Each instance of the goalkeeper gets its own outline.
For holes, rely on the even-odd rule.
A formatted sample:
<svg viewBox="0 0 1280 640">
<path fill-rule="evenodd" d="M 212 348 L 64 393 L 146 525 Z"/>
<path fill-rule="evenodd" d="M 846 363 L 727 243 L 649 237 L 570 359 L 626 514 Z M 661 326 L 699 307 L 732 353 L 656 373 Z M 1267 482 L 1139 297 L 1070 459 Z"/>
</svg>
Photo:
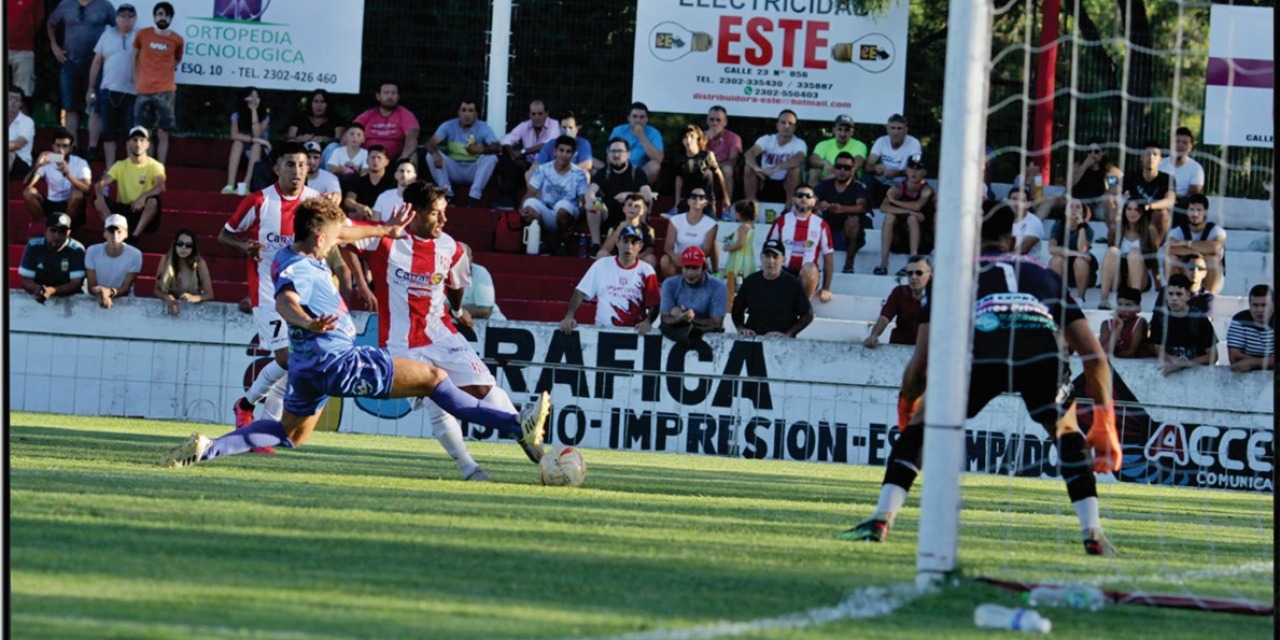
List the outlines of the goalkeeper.
<svg viewBox="0 0 1280 640">
<path fill-rule="evenodd" d="M 1121 462 L 1121 447 L 1115 430 L 1110 371 L 1104 350 L 1091 332 L 1079 307 L 1055 273 L 1013 254 L 1013 211 L 1000 205 L 983 222 L 981 233 L 982 246 L 975 307 L 973 345 L 967 416 L 973 419 L 989 401 L 1004 392 L 1018 392 L 1033 420 L 1041 424 L 1056 442 L 1061 473 L 1080 524 L 1085 551 L 1092 555 L 1114 555 L 1115 551 L 1102 532 L 1094 472 L 1118 472 Z M 882 542 L 919 473 L 924 434 L 922 398 L 926 381 L 930 308 L 927 298 L 922 310 L 916 349 L 904 372 L 899 408 L 900 436 L 891 449 L 876 511 L 868 520 L 838 535 L 841 540 Z M 1085 370 L 1086 390 L 1094 402 L 1092 427 L 1087 437 L 1080 431 L 1071 392 L 1071 376 L 1058 337 L 1081 356 Z M 1095 451 L 1091 465 L 1089 449 Z"/>
</svg>

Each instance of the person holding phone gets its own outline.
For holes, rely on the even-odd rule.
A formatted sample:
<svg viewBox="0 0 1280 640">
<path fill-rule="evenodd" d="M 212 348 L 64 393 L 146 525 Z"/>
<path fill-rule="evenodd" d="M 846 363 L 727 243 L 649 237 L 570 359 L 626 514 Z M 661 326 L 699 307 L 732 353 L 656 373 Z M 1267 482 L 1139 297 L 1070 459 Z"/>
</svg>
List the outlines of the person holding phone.
<svg viewBox="0 0 1280 640">
<path fill-rule="evenodd" d="M 69 130 L 63 128 L 55 131 L 50 150 L 41 153 L 24 180 L 23 199 L 33 220 L 41 220 L 56 212 L 66 213 L 71 217 L 71 229 L 78 229 L 85 224 L 86 196 L 92 190 L 92 172 L 87 160 L 71 154 L 74 137 Z M 46 194 L 41 194 L 37 186 L 42 179 L 46 182 Z"/>
</svg>

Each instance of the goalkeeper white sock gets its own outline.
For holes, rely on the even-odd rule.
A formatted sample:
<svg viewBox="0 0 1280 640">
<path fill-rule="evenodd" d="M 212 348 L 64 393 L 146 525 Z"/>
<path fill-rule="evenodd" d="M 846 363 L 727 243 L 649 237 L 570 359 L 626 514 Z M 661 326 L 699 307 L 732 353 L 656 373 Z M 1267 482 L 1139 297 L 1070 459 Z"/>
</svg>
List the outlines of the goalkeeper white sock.
<svg viewBox="0 0 1280 640">
<path fill-rule="evenodd" d="M 287 376 L 287 371 L 273 359 L 259 372 L 245 396 L 246 400 L 255 405 L 261 403 L 268 393 L 273 385 Z"/>
<path fill-rule="evenodd" d="M 460 423 L 456 417 L 446 412 L 433 402 L 425 402 L 427 412 L 431 420 L 434 435 L 448 454 L 456 461 L 461 475 L 465 478 L 471 474 L 478 465 L 470 455 L 462 435 Z"/>
<path fill-rule="evenodd" d="M 892 523 L 897 512 L 901 510 L 907 496 L 907 490 L 895 484 L 885 482 L 882 486 L 880 495 L 873 518 Z"/>
<path fill-rule="evenodd" d="M 278 380 L 271 386 L 262 402 L 264 417 L 278 421 L 282 419 L 283 411 L 283 402 L 285 393 L 287 386 L 287 377 Z"/>
<path fill-rule="evenodd" d="M 1073 503 L 1073 507 L 1079 520 L 1082 532 L 1086 533 L 1091 529 L 1101 529 L 1098 498 L 1096 496 L 1079 500 Z"/>
</svg>

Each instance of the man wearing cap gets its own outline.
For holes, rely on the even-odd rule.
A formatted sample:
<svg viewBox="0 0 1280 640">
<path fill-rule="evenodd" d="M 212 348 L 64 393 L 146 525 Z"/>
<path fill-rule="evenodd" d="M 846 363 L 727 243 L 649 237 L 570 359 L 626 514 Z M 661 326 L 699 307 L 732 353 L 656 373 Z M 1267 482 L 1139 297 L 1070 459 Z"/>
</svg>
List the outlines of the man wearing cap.
<svg viewBox="0 0 1280 640">
<path fill-rule="evenodd" d="M 889 188 L 880 207 L 884 217 L 881 233 L 881 262 L 872 272 L 876 275 L 887 275 L 889 256 L 895 240 L 895 231 L 900 231 L 899 221 L 906 225 L 907 232 L 907 253 L 914 255 L 930 252 L 921 250 L 922 246 L 931 245 L 931 240 L 926 243 L 926 236 L 931 239 L 933 234 L 934 191 L 925 180 L 927 171 L 920 155 L 915 155 L 908 159 L 906 167 L 906 180 Z M 897 276 L 905 276 L 907 271 L 904 267 L 898 272 Z"/>
<path fill-rule="evenodd" d="M 700 247 L 690 246 L 683 251 L 680 258 L 682 275 L 669 277 L 661 283 L 660 328 L 662 334 L 683 345 L 696 340 L 705 332 L 722 332 L 727 300 L 727 288 L 724 282 L 708 275 L 706 268 L 707 257 Z"/>
<path fill-rule="evenodd" d="M 840 153 L 846 152 L 852 155 L 854 163 L 853 176 L 857 176 L 861 171 L 867 156 L 867 147 L 864 143 L 852 137 L 854 129 L 854 121 L 850 115 L 842 114 L 835 118 L 833 126 L 834 137 L 818 143 L 809 159 L 808 185 L 815 186 L 821 181 L 834 176 L 836 158 Z"/>
<path fill-rule="evenodd" d="M 627 226 L 620 229 L 616 257 L 607 257 L 596 260 L 577 284 L 569 302 L 566 314 L 560 324 L 562 331 L 569 334 L 578 326 L 574 315 L 584 300 L 596 300 L 595 325 L 601 327 L 634 327 L 638 334 L 647 334 L 657 316 L 661 302 L 661 294 L 656 273 L 652 265 L 637 259 L 643 244 L 643 231 L 635 226 Z"/>
<path fill-rule="evenodd" d="M 65 213 L 53 213 L 47 219 L 43 237 L 32 238 L 26 245 L 18 269 L 23 289 L 35 297 L 37 302 L 44 303 L 46 299 L 57 296 L 69 296 L 81 291 L 85 273 L 85 248 L 80 242 L 69 237 L 71 218 Z"/>
<path fill-rule="evenodd" d="M 309 171 L 306 180 L 306 185 L 315 190 L 322 195 L 330 198 L 340 205 L 342 198 L 342 188 L 339 180 L 336 175 L 321 167 L 322 155 L 323 150 L 319 142 L 309 141 L 303 144 L 307 154 Z"/>
<path fill-rule="evenodd" d="M 783 270 L 786 249 L 781 241 L 771 238 L 764 243 L 761 255 L 761 270 L 747 276 L 735 296 L 732 312 L 734 325 L 740 334 L 746 336 L 760 335 L 768 337 L 794 337 L 812 322 L 814 314 L 811 304 L 799 279 Z"/>
<path fill-rule="evenodd" d="M 165 191 L 165 166 L 147 155 L 150 144 L 149 133 L 144 127 L 138 126 L 131 129 L 127 147 L 128 157 L 113 164 L 95 186 L 95 206 L 104 221 L 110 214 L 120 214 L 127 219 L 129 229 L 133 230 L 130 238 L 137 238 L 144 232 L 153 232 L 158 228 L 161 214 L 160 195 Z M 113 191 L 114 198 L 109 199 L 105 190 L 114 183 L 118 185 Z"/>
<path fill-rule="evenodd" d="M 768 231 L 766 240 L 779 240 L 785 249 L 783 268 L 801 280 L 807 296 L 812 298 L 816 291 L 822 303 L 830 302 L 831 296 L 831 287 L 834 275 L 834 245 L 829 225 L 823 218 L 814 214 L 817 202 L 815 190 L 807 185 L 802 185 L 796 189 L 791 211 L 777 218 Z M 819 280 L 818 257 L 822 258 L 821 291 L 817 292 Z"/>
<path fill-rule="evenodd" d="M 93 49 L 94 55 L 89 71 L 88 92 L 85 97 L 85 102 L 99 117 L 102 158 L 109 167 L 116 161 L 117 139 L 134 126 L 134 112 L 136 97 L 132 52 L 135 35 L 136 11 L 133 5 L 126 3 L 119 6 L 116 11 L 116 29 L 104 30 Z M 89 143 L 91 148 L 97 145 L 99 140 L 91 126 Z"/>
<path fill-rule="evenodd" d="M 142 267 L 142 251 L 124 243 L 128 230 L 128 222 L 125 217 L 119 214 L 111 214 L 104 222 L 104 243 L 93 245 L 87 249 L 85 259 L 86 274 L 89 293 L 96 297 L 100 306 L 107 309 L 113 308 L 113 299 L 130 294 L 135 279 Z"/>
<path fill-rule="evenodd" d="M 66 212 L 72 217 L 73 228 L 82 227 L 85 221 L 85 194 L 92 190 L 92 178 L 90 166 L 83 158 L 72 154 L 74 136 L 65 129 L 59 129 L 54 132 L 51 151 L 41 153 L 24 182 L 23 196 L 27 209 L 34 219 L 43 219 L 51 212 Z M 42 195 L 36 187 L 42 178 L 47 183 L 47 194 Z"/>
</svg>

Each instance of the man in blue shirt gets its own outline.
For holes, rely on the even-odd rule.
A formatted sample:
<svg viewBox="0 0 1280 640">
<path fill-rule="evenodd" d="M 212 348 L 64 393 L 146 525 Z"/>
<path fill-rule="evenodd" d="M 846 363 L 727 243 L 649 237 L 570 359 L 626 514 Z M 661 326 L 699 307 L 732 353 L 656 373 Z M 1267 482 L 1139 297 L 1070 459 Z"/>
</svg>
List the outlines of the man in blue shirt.
<svg viewBox="0 0 1280 640">
<path fill-rule="evenodd" d="M 42 304 L 49 298 L 57 296 L 69 296 L 80 292 L 86 273 L 85 261 L 86 249 L 79 241 L 69 237 L 71 220 L 67 213 L 57 212 L 47 216 L 44 236 L 31 239 L 26 245 L 18 269 L 23 288 Z"/>
<path fill-rule="evenodd" d="M 661 288 L 660 317 L 660 329 L 662 334 L 678 343 L 685 344 L 696 340 L 705 332 L 724 332 L 723 322 L 727 306 L 727 288 L 724 282 L 708 275 L 706 268 L 706 255 L 699 246 L 689 246 L 681 255 L 682 274 L 672 276 L 663 281 Z"/>
<path fill-rule="evenodd" d="M 478 119 L 477 105 L 475 101 L 462 101 L 459 107 L 457 117 L 443 122 L 432 137 L 426 142 L 425 162 L 435 183 L 446 190 L 451 198 L 454 194 L 451 181 L 470 182 L 468 206 L 479 206 L 481 197 L 498 163 L 498 154 L 501 150 L 500 142 L 488 124 Z"/>
<path fill-rule="evenodd" d="M 288 325 L 291 351 L 289 359 L 289 385 L 281 421 L 262 419 L 213 440 L 197 433 L 169 451 L 161 461 L 164 467 L 180 468 L 222 456 L 244 453 L 255 447 L 302 445 L 309 437 L 329 396 L 389 398 L 427 397 L 452 415 L 510 434 L 531 448 L 540 451 L 550 399 L 545 391 L 518 415 L 461 391 L 438 367 L 406 358 L 393 358 L 386 349 L 354 344 L 356 331 L 346 305 L 338 292 L 324 257 L 338 244 L 373 237 L 401 237 L 414 212 L 411 205 L 401 205 L 383 225 L 345 226 L 346 216 L 336 204 L 325 198 L 314 198 L 300 204 L 295 215 L 295 242 L 278 252 L 272 266 L 278 312 Z"/>
<path fill-rule="evenodd" d="M 644 170 L 650 184 L 657 184 L 664 155 L 664 146 L 661 134 L 656 128 L 649 125 L 649 110 L 643 102 L 633 102 L 627 123 L 621 124 L 614 128 L 608 137 L 610 139 L 617 137 L 626 140 L 631 150 L 630 164 Z"/>
</svg>

